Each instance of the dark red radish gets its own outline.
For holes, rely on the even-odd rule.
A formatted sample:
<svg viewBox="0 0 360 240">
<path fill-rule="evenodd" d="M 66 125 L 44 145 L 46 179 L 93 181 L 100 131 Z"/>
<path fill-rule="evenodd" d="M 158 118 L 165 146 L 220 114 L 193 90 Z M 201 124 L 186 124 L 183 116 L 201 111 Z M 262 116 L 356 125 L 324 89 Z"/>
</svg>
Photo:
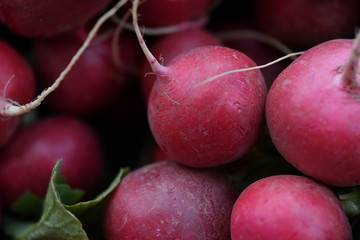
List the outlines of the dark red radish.
<svg viewBox="0 0 360 240">
<path fill-rule="evenodd" d="M 25 58 L 10 44 L 0 39 L 0 77 L 1 107 L 3 112 L 6 103 L 9 101 L 16 104 L 23 104 L 28 102 L 34 97 L 36 85 L 33 72 Z M 0 128 L 0 145 L 1 147 L 5 145 L 16 130 L 22 117 L 11 117 L 7 118 L 1 111 Z"/>
<path fill-rule="evenodd" d="M 71 114 L 84 116 L 92 114 L 98 111 L 113 102 L 122 91 L 126 82 L 133 73 L 135 66 L 139 64 L 141 54 L 140 49 L 136 43 L 136 38 L 131 35 L 123 34 L 119 37 L 118 47 L 120 52 L 114 52 L 112 35 L 106 37 L 107 32 L 102 32 L 85 51 L 57 89 L 47 99 L 46 104 L 56 111 Z M 56 79 L 67 65 L 78 49 L 82 46 L 88 33 L 83 27 L 78 30 L 55 37 L 34 41 L 33 55 L 34 57 L 34 66 L 42 89 L 49 87 Z M 117 65 L 113 55 L 118 54 L 121 62 L 120 66 Z M 101 38 L 105 35 L 104 39 Z"/>
<path fill-rule="evenodd" d="M 0 21 L 12 31 L 17 34 L 27 38 L 41 38 L 53 36 L 72 30 L 83 25 L 98 14 L 99 14 L 110 4 L 111 0 L 54 0 L 2 0 L 0 4 Z"/>
<path fill-rule="evenodd" d="M 214 171 L 202 169 L 189 168 L 171 161 L 149 164 L 132 172 L 125 177 L 112 196 L 105 212 L 104 224 L 106 239 L 111 240 L 150 239 L 157 239 L 218 240 L 228 240 L 230 236 L 229 228 L 231 211 L 236 195 L 229 183 L 225 181 L 223 177 Z"/>
<path fill-rule="evenodd" d="M 162 62 L 163 65 L 167 65 L 169 61 L 181 53 L 184 53 L 193 49 L 200 46 L 211 45 L 222 45 L 218 39 L 213 35 L 209 32 L 201 28 L 195 28 L 173 33 L 162 37 L 155 41 L 150 50 L 157 59 L 158 61 Z M 140 78 L 142 79 L 141 86 L 142 84 L 142 90 L 145 100 L 147 100 L 150 94 L 151 90 L 156 78 L 156 76 L 152 71 L 151 67 L 146 58 L 142 65 Z"/>
<path fill-rule="evenodd" d="M 257 181 L 246 188 L 240 195 L 233 206 L 230 226 L 232 240 L 250 239 L 263 240 L 286 240 L 290 239 L 295 240 L 351 240 L 352 236 L 351 227 L 347 217 L 334 193 L 329 189 L 323 185 L 309 178 L 303 176 L 289 175 L 274 175 Z"/>
<path fill-rule="evenodd" d="M 139 8 L 139 22 L 143 25 L 150 27 L 161 27 L 180 24 L 194 19 L 201 18 L 208 15 L 212 9 L 212 5 L 216 2 L 213 0 L 196 0 L 198 1 L 186 0 L 177 1 L 169 0 L 147 0 L 140 3 Z M 129 4 L 129 8 L 131 8 L 131 4 Z"/>
<path fill-rule="evenodd" d="M 151 130 L 159 146 L 168 154 L 170 158 L 188 166 L 199 167 L 207 167 L 221 165 L 235 160 L 245 153 L 256 141 L 259 131 L 263 125 L 263 115 L 266 92 L 266 86 L 260 70 L 249 71 L 225 75 L 207 83 L 203 82 L 229 70 L 246 68 L 255 66 L 254 62 L 244 54 L 229 48 L 218 46 L 212 46 L 198 47 L 184 54 L 179 55 L 166 66 L 161 65 L 151 53 L 145 44 L 137 24 L 136 5 L 139 1 L 135 1 L 133 15 L 135 29 L 141 46 L 157 78 L 148 103 L 148 117 Z"/>
<path fill-rule="evenodd" d="M 280 74 L 273 84 L 268 94 L 266 105 L 266 119 L 270 134 L 275 146 L 285 159 L 302 172 L 329 185 L 344 186 L 360 185 L 360 100 L 360 81 L 358 68 L 359 64 L 360 34 L 356 40 L 346 39 L 329 40 L 312 48 L 299 57 Z"/>
<path fill-rule="evenodd" d="M 71 187 L 84 190 L 89 193 L 95 189 L 103 173 L 104 160 L 101 143 L 92 128 L 77 118 L 58 115 L 45 117 L 23 129 L 19 130 L 6 147 L 0 153 L 0 194 L 5 207 L 9 207 L 17 199 L 27 191 L 29 191 L 41 197 L 45 196 L 52 170 L 58 160 L 62 160 L 61 170 L 63 175 Z"/>
<path fill-rule="evenodd" d="M 256 13 L 257 15 L 257 22 L 261 30 L 273 36 L 291 47 L 295 49 L 305 50 L 315 45 L 325 41 L 337 38 L 342 38 L 353 37 L 356 27 L 359 22 L 360 14 L 360 4 L 358 0 L 294 0 L 258 0 Z"/>
</svg>

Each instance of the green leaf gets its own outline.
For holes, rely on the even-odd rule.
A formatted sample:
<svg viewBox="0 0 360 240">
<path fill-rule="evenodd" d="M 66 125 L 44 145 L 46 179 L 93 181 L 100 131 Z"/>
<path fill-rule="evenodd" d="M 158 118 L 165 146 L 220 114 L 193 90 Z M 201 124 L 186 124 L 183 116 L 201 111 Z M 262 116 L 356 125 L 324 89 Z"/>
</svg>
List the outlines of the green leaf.
<svg viewBox="0 0 360 240">
<path fill-rule="evenodd" d="M 25 236 L 27 231 L 33 227 L 36 223 L 37 222 L 25 221 L 20 221 L 12 218 L 6 217 L 4 217 L 2 221 L 3 227 L 6 234 L 13 237 L 13 239 L 23 239 L 23 236 Z"/>
<path fill-rule="evenodd" d="M 95 220 L 99 221 L 101 215 L 111 194 L 116 188 L 124 177 L 131 170 L 128 168 L 122 168 L 107 189 L 92 200 L 84 202 L 79 202 L 84 193 L 78 190 L 74 190 L 65 184 L 65 180 L 62 176 L 60 168 L 61 160 L 59 160 L 53 169 L 47 193 L 44 200 L 30 193 L 25 194 L 14 204 L 13 208 L 24 217 L 26 214 L 35 214 L 38 210 L 32 212 L 31 207 L 35 205 L 37 209 L 43 206 L 41 214 L 37 222 L 26 222 L 19 220 L 5 217 L 3 226 L 5 233 L 17 240 L 76 240 L 86 240 L 89 238 L 83 228 L 82 223 L 79 219 L 81 218 L 90 222 Z"/>
<path fill-rule="evenodd" d="M 40 197 L 30 192 L 25 192 L 21 197 L 16 200 L 14 204 L 11 205 L 11 210 L 19 216 L 26 217 L 40 217 L 43 209 L 44 200 Z M 62 175 L 60 169 L 59 169 L 53 178 L 53 182 L 56 191 L 61 201 L 61 203 L 69 205 L 79 202 L 84 195 L 84 191 L 75 189 L 71 189 L 71 187 L 66 184 L 66 179 Z"/>
<path fill-rule="evenodd" d="M 30 192 L 25 192 L 20 198 L 16 200 L 14 204 L 12 204 L 11 209 L 13 212 L 20 216 L 27 217 L 38 217 L 41 215 L 43 207 L 43 203 L 44 203 L 43 199 L 36 195 Z"/>
<path fill-rule="evenodd" d="M 81 222 L 70 212 L 66 210 L 56 190 L 57 181 L 63 184 L 60 168 L 61 161 L 59 161 L 54 168 L 52 174 L 47 193 L 45 198 L 43 211 L 40 219 L 36 224 L 25 223 L 7 224 L 5 227 L 5 232 L 19 240 L 44 240 L 48 239 L 57 240 L 87 240 L 88 238 L 86 233 L 83 229 Z M 13 226 L 17 225 L 16 228 Z"/>
<path fill-rule="evenodd" d="M 75 189 L 75 190 L 70 187 L 69 185 L 65 184 L 55 184 L 55 188 L 60 198 L 62 204 L 65 204 L 70 205 L 79 202 L 84 195 L 84 191 Z"/>
<path fill-rule="evenodd" d="M 87 219 L 88 221 L 90 218 L 99 219 L 98 215 L 103 209 L 108 199 L 108 198 L 120 183 L 123 178 L 130 172 L 130 168 L 122 168 L 112 182 L 105 191 L 104 191 L 95 198 L 92 200 L 84 202 L 80 202 L 72 205 L 65 205 L 65 208 L 72 213 L 78 217 L 82 217 Z"/>
<path fill-rule="evenodd" d="M 336 188 L 334 187 L 333 189 L 339 200 L 346 214 L 349 218 L 359 217 L 360 215 L 360 186 L 355 186 L 353 187 L 340 187 Z"/>
</svg>

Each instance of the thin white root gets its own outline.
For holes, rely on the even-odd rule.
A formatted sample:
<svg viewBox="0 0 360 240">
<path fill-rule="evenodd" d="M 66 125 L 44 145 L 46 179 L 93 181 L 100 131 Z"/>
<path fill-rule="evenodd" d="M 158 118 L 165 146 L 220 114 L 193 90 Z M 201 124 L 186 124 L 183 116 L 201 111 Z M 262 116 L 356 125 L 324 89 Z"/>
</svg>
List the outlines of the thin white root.
<svg viewBox="0 0 360 240">
<path fill-rule="evenodd" d="M 257 31 L 251 30 L 227 30 L 229 31 L 225 31 L 216 33 L 216 35 L 220 40 L 224 41 L 228 40 L 245 39 L 252 39 L 257 41 L 262 42 L 271 46 L 278 50 L 282 53 L 287 55 L 293 53 L 293 51 L 287 46 L 277 39 L 273 37 L 263 33 Z M 295 60 L 295 56 L 291 56 L 290 59 Z"/>
<path fill-rule="evenodd" d="M 38 107 L 47 96 L 54 91 L 55 91 L 65 77 L 70 71 L 75 64 L 88 47 L 93 39 L 94 39 L 97 33 L 101 26 L 119 10 L 128 0 L 121 0 L 109 10 L 102 15 L 97 21 L 93 28 L 92 28 L 83 44 L 73 57 L 65 69 L 61 72 L 59 76 L 55 81 L 50 87 L 46 89 L 31 102 L 24 105 L 16 105 L 7 99 L 5 107 L 1 112 L 1 115 L 5 117 L 13 117 L 22 115 Z"/>
<path fill-rule="evenodd" d="M 304 53 L 304 51 L 300 51 L 302 52 L 297 52 L 288 54 L 273 61 L 266 64 L 248 68 L 238 69 L 233 70 L 225 72 L 205 80 L 195 85 L 194 87 L 197 87 L 208 83 L 215 80 L 216 79 L 224 76 L 229 74 L 247 71 L 265 68 L 288 58 L 292 58 L 291 57 L 300 55 Z"/>
<path fill-rule="evenodd" d="M 163 66 L 159 62 L 150 51 L 147 46 L 145 42 L 139 27 L 138 22 L 138 18 L 137 11 L 139 3 L 140 0 L 135 0 L 133 1 L 132 12 L 133 24 L 134 30 L 139 42 L 141 48 L 153 71 L 154 73 L 159 74 L 166 74 L 168 71 L 167 67 Z"/>
<path fill-rule="evenodd" d="M 155 28 L 151 28 L 147 27 L 144 32 L 143 34 L 146 35 L 150 35 L 154 36 L 165 35 L 193 28 L 200 27 L 204 26 L 208 21 L 208 17 L 204 17 L 190 21 L 181 23 L 180 24 L 163 27 Z M 126 30 L 135 31 L 133 24 L 125 22 L 124 21 L 124 25 L 123 25 Z M 119 19 L 116 15 L 111 19 L 116 23 L 120 23 L 123 19 Z"/>
<path fill-rule="evenodd" d="M 348 62 L 345 66 L 345 69 L 342 76 L 343 83 L 349 92 L 353 93 L 355 89 L 360 88 L 360 83 L 357 78 L 358 68 L 360 56 L 360 32 L 358 32 L 354 41 L 350 56 Z"/>
</svg>

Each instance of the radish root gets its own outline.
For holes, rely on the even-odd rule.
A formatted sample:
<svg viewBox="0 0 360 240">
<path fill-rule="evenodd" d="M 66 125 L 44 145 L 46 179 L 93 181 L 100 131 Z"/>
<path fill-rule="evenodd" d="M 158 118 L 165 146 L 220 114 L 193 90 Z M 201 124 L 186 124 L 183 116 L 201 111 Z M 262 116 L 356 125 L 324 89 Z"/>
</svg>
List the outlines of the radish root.
<svg viewBox="0 0 360 240">
<path fill-rule="evenodd" d="M 51 86 L 39 94 L 36 99 L 31 102 L 24 105 L 18 105 L 14 104 L 10 99 L 6 99 L 6 103 L 4 108 L 1 112 L 1 115 L 5 117 L 13 117 L 22 115 L 32 110 L 37 108 L 48 95 L 57 89 L 57 88 L 65 77 L 70 71 L 80 57 L 88 47 L 93 39 L 94 39 L 97 33 L 101 26 L 119 10 L 128 0 L 121 0 L 109 10 L 102 15 L 97 21 L 93 28 L 92 28 L 83 44 L 73 57 L 65 69 L 61 72 L 59 76 Z"/>
<path fill-rule="evenodd" d="M 225 72 L 224 72 L 213 77 L 207 79 L 201 82 L 196 84 L 194 87 L 198 87 L 202 85 L 206 84 L 215 80 L 219 78 L 229 74 L 247 71 L 265 68 L 288 58 L 292 58 L 292 57 L 300 55 L 304 53 L 304 51 L 300 51 L 302 52 L 296 52 L 288 54 L 273 61 L 266 64 L 248 68 L 238 69 L 232 70 Z"/>
</svg>

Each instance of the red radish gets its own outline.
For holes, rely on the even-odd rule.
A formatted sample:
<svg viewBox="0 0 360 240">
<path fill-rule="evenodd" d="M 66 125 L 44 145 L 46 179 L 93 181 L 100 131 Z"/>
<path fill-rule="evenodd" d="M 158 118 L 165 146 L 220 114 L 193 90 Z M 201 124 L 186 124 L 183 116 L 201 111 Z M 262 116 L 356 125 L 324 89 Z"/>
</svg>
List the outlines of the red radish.
<svg viewBox="0 0 360 240">
<path fill-rule="evenodd" d="M 34 97 L 35 91 L 35 79 L 32 70 L 27 62 L 21 54 L 13 47 L 8 43 L 0 39 L 0 83 L 1 101 L 2 108 L 9 99 L 17 104 L 23 104 L 28 102 Z M 0 128 L 0 146 L 4 146 L 6 144 L 17 128 L 21 119 L 20 117 L 13 117 L 7 118 L 1 113 Z"/>
<path fill-rule="evenodd" d="M 290 239 L 295 240 L 352 240 L 352 235 L 351 228 L 348 220 L 336 196 L 328 188 L 309 178 L 303 176 L 289 175 L 275 175 L 260 180 L 247 187 L 240 195 L 236 201 L 233 208 L 231 218 L 231 240 L 249 239 L 264 240 L 286 240 Z"/>
<path fill-rule="evenodd" d="M 265 32 L 273 36 L 291 47 L 303 50 L 325 41 L 337 38 L 344 38 L 353 36 L 353 32 L 355 31 L 355 27 L 358 23 L 360 15 L 359 13 L 360 5 L 358 0 L 314 0 L 257 0 L 257 21 L 260 29 Z"/>
<path fill-rule="evenodd" d="M 236 195 L 229 183 L 220 175 L 213 171 L 202 169 L 196 169 L 185 167 L 172 161 L 167 161 L 147 165 L 132 172 L 125 177 L 112 196 L 106 210 L 104 222 L 106 240 L 158 239 L 217 240 L 228 240 L 230 236 L 229 228 L 231 211 Z"/>
<path fill-rule="evenodd" d="M 173 159 L 185 165 L 196 167 L 207 167 L 221 165 L 235 160 L 245 153 L 255 142 L 263 123 L 263 114 L 266 91 L 265 83 L 260 70 L 229 74 L 207 83 L 201 84 L 206 80 L 226 71 L 256 66 L 254 62 L 244 54 L 229 48 L 218 46 L 207 46 L 197 48 L 184 54 L 179 55 L 166 66 L 160 64 L 148 49 L 141 35 L 137 22 L 136 8 L 139 1 L 135 1 L 133 15 L 135 29 L 141 46 L 157 78 L 148 102 L 148 117 L 151 130 L 159 146 Z"/>
<path fill-rule="evenodd" d="M 160 38 L 152 45 L 150 49 L 154 56 L 165 65 L 172 59 L 181 53 L 184 53 L 193 49 L 200 46 L 211 45 L 221 45 L 220 41 L 213 35 L 205 30 L 201 28 L 195 28 L 182 31 L 167 35 Z M 147 100 L 150 94 L 151 90 L 157 76 L 151 73 L 151 68 L 146 58 L 141 68 L 142 90 L 145 100 Z"/>
<path fill-rule="evenodd" d="M 147 0 L 142 2 L 139 8 L 139 16 L 141 24 L 150 27 L 160 27 L 172 25 L 176 25 L 187 21 L 207 15 L 210 10 L 211 6 L 215 1 L 213 0 L 196 0 L 198 1 L 186 0 L 177 1 L 169 0 Z"/>
<path fill-rule="evenodd" d="M 117 96 L 122 93 L 123 86 L 129 78 L 129 74 L 140 60 L 140 49 L 136 43 L 136 39 L 131 35 L 122 34 L 118 43 L 119 47 L 119 52 L 114 53 L 112 48 L 113 38 L 109 37 L 101 39 L 102 35 L 100 34 L 79 59 L 75 65 L 55 92 L 48 97 L 47 104 L 54 110 L 70 114 L 81 115 L 90 115 L 114 101 Z M 50 86 L 65 67 L 76 52 L 84 42 L 88 32 L 83 27 L 76 31 L 51 38 L 35 41 L 33 51 L 34 59 L 34 63 L 41 87 L 45 88 Z M 113 54 L 118 54 L 123 61 L 121 66 L 117 66 L 113 58 Z"/>
<path fill-rule="evenodd" d="M 280 74 L 273 84 L 268 94 L 266 106 L 266 118 L 272 140 L 276 147 L 283 157 L 303 173 L 327 184 L 339 186 L 360 185 L 360 100 L 360 80 L 358 68 L 359 64 L 360 34 L 356 40 L 345 39 L 331 40 L 311 48 L 298 58 Z"/>
<path fill-rule="evenodd" d="M 84 24 L 101 12 L 108 6 L 111 0 L 54 0 L 24 0 L 2 0 L 0 6 L 0 21 L 16 34 L 29 38 L 50 37 L 76 28 Z"/>
<path fill-rule="evenodd" d="M 61 167 L 63 175 L 71 187 L 84 190 L 89 193 L 96 187 L 101 176 L 104 162 L 101 144 L 94 132 L 89 126 L 76 118 L 56 115 L 44 118 L 25 128 L 18 131 L 17 133 L 8 144 L 0 153 L 0 194 L 5 206 L 8 207 L 19 197 L 27 191 L 31 192 L 42 197 L 45 195 L 53 168 L 58 160 L 63 159 Z"/>
</svg>

